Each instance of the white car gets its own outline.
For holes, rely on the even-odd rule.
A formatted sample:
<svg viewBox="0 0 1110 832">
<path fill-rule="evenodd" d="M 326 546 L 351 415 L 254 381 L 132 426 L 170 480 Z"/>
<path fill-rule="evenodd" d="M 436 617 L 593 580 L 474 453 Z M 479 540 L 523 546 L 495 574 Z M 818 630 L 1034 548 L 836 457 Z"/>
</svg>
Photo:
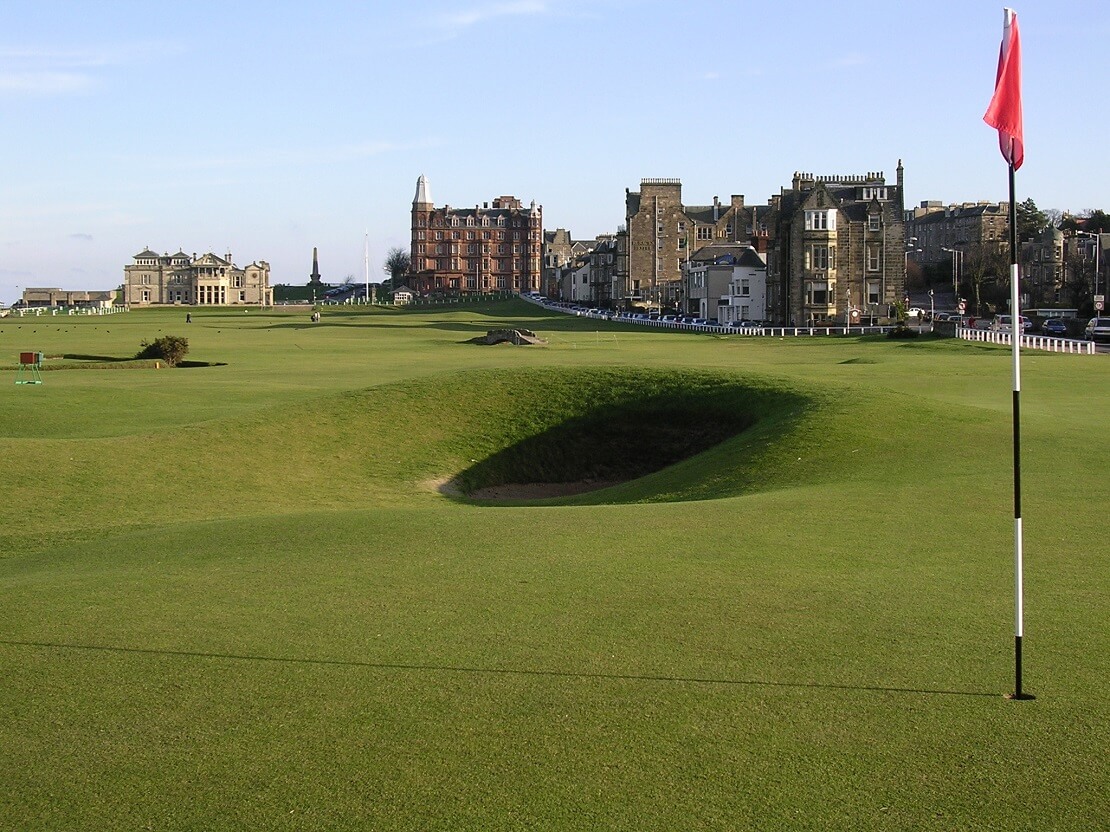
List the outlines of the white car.
<svg viewBox="0 0 1110 832">
<path fill-rule="evenodd" d="M 1084 339 L 1097 342 L 1102 341 L 1110 342 L 1110 318 L 1104 317 L 1097 317 L 1089 320 L 1084 331 Z"/>
<path fill-rule="evenodd" d="M 1009 332 L 1012 330 L 1013 316 L 1009 315 L 997 315 L 991 324 L 990 328 L 995 331 L 1004 332 Z M 1031 331 L 1032 327 L 1032 320 L 1023 316 L 1019 316 L 1020 323 L 1022 327 L 1022 333 Z"/>
</svg>

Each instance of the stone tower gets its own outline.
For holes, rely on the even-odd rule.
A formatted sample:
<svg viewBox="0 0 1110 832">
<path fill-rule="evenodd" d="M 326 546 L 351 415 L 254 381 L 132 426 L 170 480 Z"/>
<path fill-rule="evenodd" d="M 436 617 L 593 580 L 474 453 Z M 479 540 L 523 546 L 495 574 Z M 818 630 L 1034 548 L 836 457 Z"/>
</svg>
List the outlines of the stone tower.
<svg viewBox="0 0 1110 832">
<path fill-rule="evenodd" d="M 309 285 L 312 286 L 317 286 L 321 285 L 321 276 L 318 267 L 318 257 L 317 248 L 313 247 L 312 272 L 310 276 Z"/>
</svg>

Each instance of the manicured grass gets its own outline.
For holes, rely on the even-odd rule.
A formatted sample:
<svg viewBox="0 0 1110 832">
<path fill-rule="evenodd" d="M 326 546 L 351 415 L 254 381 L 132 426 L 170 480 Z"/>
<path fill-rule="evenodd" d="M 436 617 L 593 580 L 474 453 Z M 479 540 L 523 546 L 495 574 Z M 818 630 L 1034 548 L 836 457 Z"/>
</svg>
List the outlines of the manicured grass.
<svg viewBox="0 0 1110 832">
<path fill-rule="evenodd" d="M 1009 352 L 977 344 L 849 339 L 766 340 L 656 332 L 555 316 L 512 301 L 445 312 L 328 312 L 316 327 L 304 315 L 201 311 L 187 327 L 179 312 L 138 312 L 99 319 L 0 321 L 0 364 L 20 351 L 126 357 L 158 332 L 188 336 L 191 358 L 227 366 L 175 370 L 72 368 L 45 373 L 42 386 L 0 385 L 0 464 L 9 497 L 0 504 L 0 783 L 0 827 L 18 829 L 1094 829 L 1104 822 L 1109 728 L 1103 698 L 1110 667 L 1110 563 L 1100 542 L 1110 494 L 1094 463 L 1106 433 L 1110 366 L 1103 357 L 1024 355 L 1023 436 L 1026 557 L 1026 683 L 1036 702 L 1005 702 L 1012 685 L 1012 553 Z M 503 481 L 549 450 L 537 436 L 607 406 L 663 415 L 670 430 L 688 407 L 741 410 L 752 426 L 693 458 L 614 488 L 536 504 L 490 506 L 442 496 L 435 485 L 475 468 Z M 528 326 L 550 341 L 547 348 L 477 347 L 466 339 L 505 324 Z M 639 407 L 663 398 L 685 403 L 678 412 Z M 651 423 L 638 428 L 644 455 L 652 453 Z"/>
</svg>

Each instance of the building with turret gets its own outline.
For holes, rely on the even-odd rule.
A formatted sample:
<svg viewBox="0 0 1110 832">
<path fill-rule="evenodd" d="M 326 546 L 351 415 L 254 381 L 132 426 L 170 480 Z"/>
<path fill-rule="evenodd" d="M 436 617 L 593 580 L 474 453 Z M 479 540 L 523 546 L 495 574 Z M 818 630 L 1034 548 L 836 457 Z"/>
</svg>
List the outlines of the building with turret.
<svg viewBox="0 0 1110 832">
<path fill-rule="evenodd" d="M 514 196 L 500 196 L 489 202 L 465 208 L 446 206 L 436 208 L 432 202 L 426 177 L 422 175 L 418 179 L 411 215 L 410 272 L 406 280 L 411 289 L 421 295 L 435 294 L 459 294 L 503 291 L 524 292 L 541 290 L 541 252 L 543 244 L 542 208 L 533 201 L 527 209 Z"/>
<path fill-rule="evenodd" d="M 269 283 L 270 267 L 266 261 L 256 261 L 243 268 L 234 265 L 230 251 L 223 258 L 211 253 L 190 256 L 182 251 L 160 255 L 147 248 L 133 257 L 133 263 L 124 267 L 124 304 L 137 306 L 163 304 L 208 305 L 238 305 L 242 304 L 268 306 L 273 305 L 273 291 Z"/>
</svg>

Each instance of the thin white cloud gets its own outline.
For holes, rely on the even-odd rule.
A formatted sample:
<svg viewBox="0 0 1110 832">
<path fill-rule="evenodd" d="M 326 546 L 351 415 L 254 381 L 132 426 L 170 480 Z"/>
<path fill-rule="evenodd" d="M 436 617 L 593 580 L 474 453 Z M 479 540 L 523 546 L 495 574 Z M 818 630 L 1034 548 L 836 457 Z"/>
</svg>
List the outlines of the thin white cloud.
<svg viewBox="0 0 1110 832">
<path fill-rule="evenodd" d="M 238 168 L 285 167 L 300 167 L 312 165 L 341 163 L 390 153 L 441 146 L 442 142 L 438 139 L 424 139 L 408 143 L 375 141 L 325 147 L 300 149 L 272 148 L 219 156 L 177 157 L 143 157 L 128 156 L 129 161 L 136 163 L 142 162 L 156 168 L 172 168 L 192 170 L 203 170 Z"/>
<path fill-rule="evenodd" d="M 438 20 L 439 25 L 451 29 L 464 29 L 489 20 L 501 17 L 543 14 L 549 11 L 548 3 L 544 0 L 514 0 L 514 2 L 495 3 L 478 6 L 463 10 L 441 15 Z"/>
<path fill-rule="evenodd" d="M 859 53 L 849 53 L 834 61 L 831 65 L 835 68 L 844 68 L 864 65 L 869 62 L 867 57 Z"/>
<path fill-rule="evenodd" d="M 138 43 L 123 49 L 112 49 L 107 47 L 72 50 L 63 50 L 52 48 L 0 47 L 0 94 L 42 96 L 74 94 L 88 91 L 96 86 L 100 70 L 138 60 L 154 52 L 162 53 L 177 51 L 172 45 L 157 43 Z"/>
<path fill-rule="evenodd" d="M 71 72 L 45 71 L 5 71 L 0 68 L 0 93 L 27 95 L 53 95 L 75 93 L 84 91 L 94 86 L 93 78 L 89 75 Z"/>
</svg>

